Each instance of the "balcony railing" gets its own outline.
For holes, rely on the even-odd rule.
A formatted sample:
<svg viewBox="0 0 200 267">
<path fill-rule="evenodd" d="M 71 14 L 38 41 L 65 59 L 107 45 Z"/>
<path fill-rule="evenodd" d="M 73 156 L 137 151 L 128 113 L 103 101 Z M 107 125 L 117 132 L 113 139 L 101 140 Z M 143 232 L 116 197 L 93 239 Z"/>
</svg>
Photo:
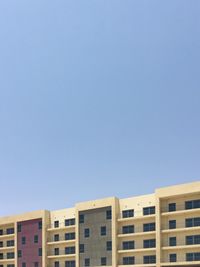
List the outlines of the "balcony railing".
<svg viewBox="0 0 200 267">
<path fill-rule="evenodd" d="M 134 226 L 134 232 L 132 233 L 123 233 L 122 227 L 120 230 L 118 234 L 119 235 L 123 235 L 124 237 L 128 235 L 132 235 L 143 234 L 152 234 L 152 232 L 155 232 L 155 228 L 152 226 L 151 228 L 150 226 L 148 230 L 147 228 L 145 232 L 144 229 L 143 225 L 137 225 L 139 226 Z"/>
<path fill-rule="evenodd" d="M 52 243 L 56 242 L 54 243 L 65 242 L 75 242 L 76 238 L 70 239 L 65 239 L 65 237 L 60 237 L 60 238 L 55 240 L 53 237 L 52 238 L 48 238 L 47 241 L 49 243 L 50 243 L 54 242 Z"/>
<path fill-rule="evenodd" d="M 47 229 L 50 230 L 58 230 L 64 228 L 68 229 L 75 228 L 76 225 L 75 224 L 71 225 L 65 225 L 65 222 L 59 222 L 59 224 L 57 225 L 53 224 L 55 223 L 49 224 L 47 225 Z"/>
<path fill-rule="evenodd" d="M 54 257 L 59 256 L 57 257 L 62 256 L 69 256 L 69 257 L 74 255 L 75 254 L 75 250 L 69 251 L 71 252 L 66 252 L 66 250 L 64 249 L 60 249 L 58 253 L 57 251 L 56 254 L 54 250 L 50 251 L 49 250 L 48 256 L 51 256 L 49 257 L 54 256 L 52 257 L 56 256 Z"/>
<path fill-rule="evenodd" d="M 154 212 L 153 214 L 145 215 L 143 214 L 143 210 L 139 210 L 137 211 L 138 210 L 134 211 L 134 216 L 130 217 L 123 217 L 123 216 L 121 213 L 118 217 L 118 220 L 131 220 L 131 219 L 135 220 L 140 219 L 144 219 L 149 217 L 153 217 L 155 216 Z"/>
<path fill-rule="evenodd" d="M 175 246 L 174 244 L 173 246 L 166 242 L 167 243 L 165 243 L 161 246 L 164 248 L 172 249 L 172 250 L 177 248 L 178 250 L 181 246 L 182 247 L 186 248 L 190 246 L 195 247 L 200 247 L 200 243 L 198 244 L 199 243 L 195 244 L 188 244 L 185 242 L 177 242 Z"/>
<path fill-rule="evenodd" d="M 200 258 L 198 257 L 196 257 L 196 259 L 192 256 L 193 257 L 188 257 L 188 259 L 186 255 L 182 255 L 178 254 L 177 255 L 176 261 L 170 261 L 170 256 L 163 257 L 161 260 L 163 263 L 173 263 L 171 262 L 178 263 L 187 262 L 189 266 L 190 263 L 200 262 Z"/>
<path fill-rule="evenodd" d="M 175 209 L 173 208 L 172 207 L 170 211 L 170 207 L 168 205 L 162 206 L 161 207 L 161 213 L 167 213 L 183 211 L 189 211 L 193 212 L 194 210 L 194 212 L 198 210 L 200 210 L 200 207 L 197 206 L 197 207 L 186 208 L 185 204 L 176 204 Z"/>
<path fill-rule="evenodd" d="M 176 225 L 175 226 L 170 228 L 169 223 L 163 224 L 161 226 L 161 230 L 170 230 L 174 231 L 173 230 L 175 231 L 181 229 L 179 230 L 184 229 L 189 231 L 191 229 L 195 230 L 196 227 L 198 231 L 200 227 L 200 225 L 196 224 L 197 225 L 191 225 L 193 224 L 189 225 L 188 223 L 188 225 L 184 222 L 182 223 L 176 223 Z"/>
</svg>

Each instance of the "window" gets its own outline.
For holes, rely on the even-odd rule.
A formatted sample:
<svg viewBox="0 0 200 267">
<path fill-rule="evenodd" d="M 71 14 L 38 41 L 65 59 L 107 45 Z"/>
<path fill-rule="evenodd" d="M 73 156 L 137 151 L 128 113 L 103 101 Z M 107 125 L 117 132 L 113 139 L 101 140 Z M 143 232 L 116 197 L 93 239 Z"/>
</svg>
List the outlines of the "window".
<svg viewBox="0 0 200 267">
<path fill-rule="evenodd" d="M 14 228 L 9 228 L 6 230 L 6 234 L 9 235 L 14 234 Z"/>
<path fill-rule="evenodd" d="M 59 255 L 59 248 L 55 248 L 54 251 L 54 255 Z"/>
<path fill-rule="evenodd" d="M 146 264 L 156 263 L 156 256 L 155 255 L 152 255 L 148 256 L 144 256 L 143 259 L 143 263 Z"/>
<path fill-rule="evenodd" d="M 13 259 L 14 257 L 14 252 L 8 252 L 7 255 L 7 259 Z"/>
<path fill-rule="evenodd" d="M 22 245 L 25 245 L 26 243 L 26 237 L 22 237 L 21 241 Z"/>
<path fill-rule="evenodd" d="M 17 231 L 20 232 L 21 232 L 22 228 L 22 226 L 19 222 L 17 226 Z"/>
<path fill-rule="evenodd" d="M 169 246 L 176 246 L 176 237 L 170 237 L 169 240 Z"/>
<path fill-rule="evenodd" d="M 143 224 L 143 231 L 146 232 L 151 231 L 155 231 L 155 223 L 146 223 L 148 224 Z"/>
<path fill-rule="evenodd" d="M 186 261 L 200 261 L 200 253 L 198 252 L 194 253 L 186 253 Z"/>
<path fill-rule="evenodd" d="M 90 266 L 90 260 L 91 259 L 87 258 L 85 260 L 85 266 Z"/>
<path fill-rule="evenodd" d="M 79 251 L 80 253 L 84 253 L 84 244 L 80 244 L 79 247 Z"/>
<path fill-rule="evenodd" d="M 22 256 L 22 251 L 20 250 L 18 250 L 18 258 L 21 258 Z"/>
<path fill-rule="evenodd" d="M 55 267 L 59 267 L 60 266 L 59 261 L 56 261 L 54 264 Z"/>
<path fill-rule="evenodd" d="M 54 228 L 59 228 L 59 221 L 54 221 Z"/>
<path fill-rule="evenodd" d="M 0 235 L 3 235 L 3 231 L 4 230 L 0 229 Z"/>
<path fill-rule="evenodd" d="M 186 236 L 186 245 L 191 245 L 200 244 L 200 235 L 193 235 L 189 236 Z"/>
<path fill-rule="evenodd" d="M 123 244 L 123 250 L 135 249 L 134 248 L 134 241 L 125 241 L 121 244 Z"/>
<path fill-rule="evenodd" d="M 200 199 L 196 200 L 188 201 L 185 202 L 185 207 L 186 211 L 188 209 L 193 209 L 200 208 Z"/>
<path fill-rule="evenodd" d="M 65 226 L 68 226 L 75 225 L 75 219 L 73 218 L 71 219 L 66 219 L 65 222 Z"/>
<path fill-rule="evenodd" d="M 134 265 L 135 263 L 135 257 L 131 256 L 133 257 L 123 257 L 123 265 Z"/>
<path fill-rule="evenodd" d="M 168 211 L 171 212 L 176 211 L 176 203 L 169 203 L 168 206 Z"/>
<path fill-rule="evenodd" d="M 22 267 L 26 267 L 26 263 L 24 261 L 22 264 Z"/>
<path fill-rule="evenodd" d="M 112 251 L 112 241 L 107 241 L 106 244 L 106 250 L 108 251 Z"/>
<path fill-rule="evenodd" d="M 3 253 L 0 253 L 0 259 L 3 259 Z"/>
<path fill-rule="evenodd" d="M 38 251 L 38 256 L 42 256 L 42 248 L 39 248 Z"/>
<path fill-rule="evenodd" d="M 38 235 L 35 235 L 34 238 L 34 243 L 38 243 L 39 240 Z"/>
<path fill-rule="evenodd" d="M 14 240 L 8 240 L 7 243 L 7 247 L 13 247 L 14 245 Z"/>
<path fill-rule="evenodd" d="M 122 229 L 122 233 L 125 234 L 134 233 L 134 225 L 129 225 L 127 226 L 123 226 Z"/>
<path fill-rule="evenodd" d="M 189 218 L 185 219 L 185 226 L 188 227 L 196 227 L 200 226 L 200 217 L 197 217 L 193 218 Z"/>
<path fill-rule="evenodd" d="M 101 236 L 105 236 L 106 234 L 106 226 L 101 226 Z"/>
<path fill-rule="evenodd" d="M 75 254 L 75 247 L 74 246 L 72 247 L 66 247 L 65 250 L 65 254 L 68 254 L 66 255 L 71 254 Z"/>
<path fill-rule="evenodd" d="M 107 258 L 105 257 L 101 257 L 101 266 L 106 266 L 107 264 Z"/>
<path fill-rule="evenodd" d="M 73 232 L 69 233 L 66 233 L 65 236 L 65 240 L 74 240 L 75 238 L 75 233 Z"/>
<path fill-rule="evenodd" d="M 175 254 L 170 254 L 169 257 L 169 261 L 172 262 L 176 262 L 177 260 L 177 255 Z"/>
<path fill-rule="evenodd" d="M 39 267 L 39 263 L 38 262 L 34 262 L 34 267 Z"/>
<path fill-rule="evenodd" d="M 112 219 L 112 210 L 107 210 L 106 213 L 106 219 L 108 220 Z"/>
<path fill-rule="evenodd" d="M 79 217 L 79 223 L 84 223 L 85 220 L 84 215 L 85 214 L 80 214 Z"/>
<path fill-rule="evenodd" d="M 65 267 L 75 267 L 75 261 L 65 261 Z"/>
<path fill-rule="evenodd" d="M 42 221 L 39 221 L 38 224 L 38 229 L 41 230 L 42 228 Z"/>
<path fill-rule="evenodd" d="M 0 241 L 0 247 L 3 247 L 3 241 Z"/>
<path fill-rule="evenodd" d="M 59 239 L 59 234 L 55 234 L 54 236 L 54 240 L 55 242 L 59 241 L 60 237 Z"/>
<path fill-rule="evenodd" d="M 84 231 L 84 237 L 87 238 L 90 236 L 90 229 L 89 228 L 85 228 Z"/>
<path fill-rule="evenodd" d="M 128 210 L 126 210 L 122 211 L 122 216 L 123 218 L 134 217 L 134 210 L 132 209 Z"/>
<path fill-rule="evenodd" d="M 156 240 L 154 239 L 151 239 L 147 240 L 143 240 L 143 247 L 146 248 L 152 248 L 156 247 Z"/>
<path fill-rule="evenodd" d="M 176 220 L 169 220 L 169 229 L 175 229 L 176 227 Z"/>
<path fill-rule="evenodd" d="M 148 215 L 155 214 L 155 206 L 149 206 L 151 207 L 147 207 L 143 208 L 143 215 Z"/>
</svg>

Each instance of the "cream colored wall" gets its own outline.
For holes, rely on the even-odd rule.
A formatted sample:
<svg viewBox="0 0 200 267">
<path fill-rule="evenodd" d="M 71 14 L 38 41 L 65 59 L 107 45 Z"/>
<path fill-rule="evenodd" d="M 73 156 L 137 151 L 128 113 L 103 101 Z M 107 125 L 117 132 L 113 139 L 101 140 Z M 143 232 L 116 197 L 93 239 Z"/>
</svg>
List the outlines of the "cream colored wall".
<svg viewBox="0 0 200 267">
<path fill-rule="evenodd" d="M 195 182 L 189 183 L 177 185 L 161 188 L 155 190 L 155 193 L 157 197 L 162 198 L 173 197 L 182 195 L 187 194 L 192 194 L 196 193 L 199 194 L 200 190 L 200 182 L 199 181 Z"/>
<path fill-rule="evenodd" d="M 143 207 L 154 206 L 155 206 L 155 196 L 154 194 L 150 194 L 148 195 L 138 196 L 129 198 L 121 199 L 119 201 L 119 209 L 120 215 L 119 213 L 119 218 L 121 217 L 122 213 L 123 210 L 134 209 L 134 217 L 141 216 L 143 216 Z"/>
<path fill-rule="evenodd" d="M 63 226 L 64 228 L 65 224 L 65 219 L 68 219 L 75 218 L 76 213 L 75 208 L 69 208 L 67 209 L 58 210 L 52 211 L 50 213 L 50 227 L 54 227 L 54 221 L 59 221 L 61 227 Z"/>
</svg>

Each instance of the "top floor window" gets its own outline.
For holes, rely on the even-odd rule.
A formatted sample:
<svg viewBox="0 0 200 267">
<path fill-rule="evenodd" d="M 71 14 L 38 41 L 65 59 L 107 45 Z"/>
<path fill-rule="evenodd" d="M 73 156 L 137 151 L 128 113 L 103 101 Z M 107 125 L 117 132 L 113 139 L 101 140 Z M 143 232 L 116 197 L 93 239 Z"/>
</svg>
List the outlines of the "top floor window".
<svg viewBox="0 0 200 267">
<path fill-rule="evenodd" d="M 188 201 L 185 202 L 185 209 L 193 209 L 200 208 L 200 199 L 196 200 Z"/>
<path fill-rule="evenodd" d="M 148 215 L 155 214 L 155 206 L 151 206 L 149 207 L 144 207 L 143 210 L 143 215 Z"/>
<path fill-rule="evenodd" d="M 80 214 L 79 217 L 79 223 L 84 223 L 85 219 L 85 218 L 84 214 Z"/>
<path fill-rule="evenodd" d="M 42 221 L 39 221 L 38 224 L 38 229 L 41 230 L 42 228 Z"/>
<path fill-rule="evenodd" d="M 66 219 L 65 222 L 65 226 L 68 226 L 75 225 L 75 219 L 73 218 L 71 219 Z"/>
<path fill-rule="evenodd" d="M 6 231 L 6 233 L 7 235 L 14 234 L 14 228 L 8 228 Z"/>
<path fill-rule="evenodd" d="M 112 210 L 110 209 L 111 210 L 107 210 L 106 213 L 106 219 L 108 220 L 112 219 Z"/>
<path fill-rule="evenodd" d="M 123 218 L 134 217 L 134 210 L 132 209 L 128 210 L 123 210 L 122 212 L 122 216 Z"/>
<path fill-rule="evenodd" d="M 171 212 L 176 211 L 176 203 L 169 203 L 168 206 L 168 211 Z"/>
<path fill-rule="evenodd" d="M 54 228 L 59 228 L 59 221 L 54 221 Z"/>
</svg>

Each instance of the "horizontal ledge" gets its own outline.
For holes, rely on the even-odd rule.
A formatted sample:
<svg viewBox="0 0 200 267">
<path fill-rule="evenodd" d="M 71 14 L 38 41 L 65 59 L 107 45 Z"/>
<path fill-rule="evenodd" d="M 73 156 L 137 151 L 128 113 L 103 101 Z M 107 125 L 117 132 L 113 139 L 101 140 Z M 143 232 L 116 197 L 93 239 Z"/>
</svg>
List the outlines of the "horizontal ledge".
<svg viewBox="0 0 200 267">
<path fill-rule="evenodd" d="M 55 231 L 64 230 L 68 230 L 69 229 L 70 230 L 75 228 L 77 226 L 74 225 L 72 226 L 59 227 L 53 228 L 48 228 L 47 231 Z"/>
<path fill-rule="evenodd" d="M 121 238 L 131 237 L 143 235 L 151 235 L 156 234 L 156 231 L 148 231 L 146 232 L 139 232 L 127 234 L 118 234 L 118 237 Z"/>
<path fill-rule="evenodd" d="M 47 242 L 48 245 L 60 245 L 65 244 L 74 243 L 77 241 L 75 240 L 64 240 L 62 241 L 57 241 Z"/>
<path fill-rule="evenodd" d="M 50 259 L 59 258 L 73 258 L 77 255 L 75 254 L 65 254 L 61 255 L 52 255 L 46 256 Z"/>
<path fill-rule="evenodd" d="M 141 249 L 137 249 L 123 250 L 118 250 L 118 253 L 123 254 L 124 253 L 125 254 L 130 253 L 145 252 L 154 251 L 157 249 L 155 248 L 139 248 Z"/>
</svg>

